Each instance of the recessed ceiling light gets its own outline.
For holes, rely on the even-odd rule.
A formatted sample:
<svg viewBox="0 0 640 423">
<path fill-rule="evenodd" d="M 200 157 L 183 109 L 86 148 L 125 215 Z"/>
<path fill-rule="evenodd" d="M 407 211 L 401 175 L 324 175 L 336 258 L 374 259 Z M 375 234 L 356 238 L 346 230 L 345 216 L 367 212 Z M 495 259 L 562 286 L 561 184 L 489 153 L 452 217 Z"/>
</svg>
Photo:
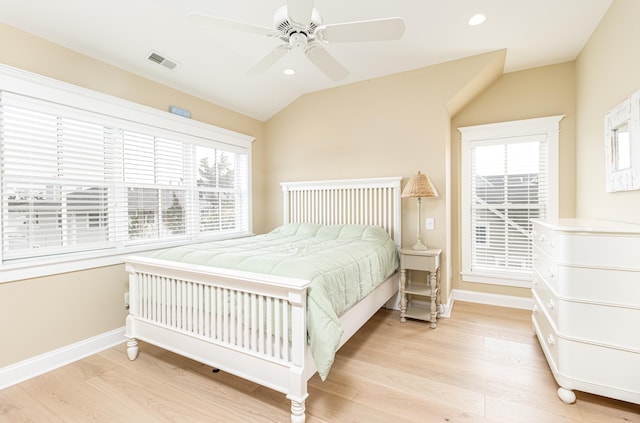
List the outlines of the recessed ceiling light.
<svg viewBox="0 0 640 423">
<path fill-rule="evenodd" d="M 284 74 L 290 76 L 295 74 L 296 72 L 295 70 L 291 68 L 286 68 L 288 69 L 284 69 L 283 72 Z"/>
<path fill-rule="evenodd" d="M 476 26 L 481 24 L 486 20 L 486 16 L 483 14 L 475 14 L 469 19 L 468 24 L 471 26 Z"/>
</svg>

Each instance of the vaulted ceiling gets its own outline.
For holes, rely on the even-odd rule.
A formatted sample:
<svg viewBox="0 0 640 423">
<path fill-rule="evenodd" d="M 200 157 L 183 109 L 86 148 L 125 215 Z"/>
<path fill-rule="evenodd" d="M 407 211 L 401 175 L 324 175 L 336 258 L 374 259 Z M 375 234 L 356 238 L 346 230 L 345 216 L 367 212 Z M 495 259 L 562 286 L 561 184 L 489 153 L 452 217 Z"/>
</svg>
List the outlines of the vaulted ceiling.
<svg viewBox="0 0 640 423">
<path fill-rule="evenodd" d="M 360 33 L 386 39 L 384 27 L 349 29 L 343 35 L 339 27 L 332 32 L 318 33 L 314 43 L 348 71 L 348 75 L 331 79 L 304 55 L 304 47 L 288 50 L 269 67 L 257 74 L 247 73 L 258 63 L 284 41 L 264 34 L 273 28 L 275 11 L 287 4 L 287 0 L 120 0 L 98 1 L 76 0 L 0 0 L 0 20 L 7 24 L 120 68 L 258 119 L 266 120 L 297 98 L 306 93 L 414 69 L 495 50 L 507 49 L 505 72 L 574 60 L 607 10 L 613 0 L 326 0 L 289 0 L 289 15 L 299 13 L 313 6 L 317 11 L 312 22 L 318 26 L 399 17 L 404 21 L 404 31 L 399 39 L 366 42 L 357 39 Z M 471 27 L 467 21 L 478 12 L 486 15 L 486 22 Z M 162 65 L 148 59 L 153 52 L 168 60 Z M 328 42 L 344 36 L 353 42 Z M 283 69 L 295 69 L 295 75 L 284 75 Z M 212 16 L 216 19 L 194 15 Z"/>
</svg>

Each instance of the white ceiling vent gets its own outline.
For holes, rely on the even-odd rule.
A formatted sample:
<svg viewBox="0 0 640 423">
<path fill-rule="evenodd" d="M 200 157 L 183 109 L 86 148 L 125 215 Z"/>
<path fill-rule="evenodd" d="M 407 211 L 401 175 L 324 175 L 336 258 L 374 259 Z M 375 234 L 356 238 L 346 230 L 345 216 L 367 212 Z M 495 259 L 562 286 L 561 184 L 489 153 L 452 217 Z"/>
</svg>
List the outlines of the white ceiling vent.
<svg viewBox="0 0 640 423">
<path fill-rule="evenodd" d="M 167 58 L 156 52 L 152 51 L 149 55 L 147 59 L 151 61 L 161 65 L 171 70 L 172 70 L 177 67 L 178 63 Z"/>
</svg>

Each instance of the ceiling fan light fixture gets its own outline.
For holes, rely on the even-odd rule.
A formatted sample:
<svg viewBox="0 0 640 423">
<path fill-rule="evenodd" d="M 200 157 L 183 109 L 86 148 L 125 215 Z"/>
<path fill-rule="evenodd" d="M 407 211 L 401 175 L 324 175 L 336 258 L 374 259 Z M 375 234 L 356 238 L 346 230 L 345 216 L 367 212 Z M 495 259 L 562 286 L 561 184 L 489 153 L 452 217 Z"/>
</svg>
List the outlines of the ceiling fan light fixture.
<svg viewBox="0 0 640 423">
<path fill-rule="evenodd" d="M 303 49 L 307 46 L 308 42 L 308 39 L 306 34 L 301 32 L 291 33 L 289 40 L 289 44 L 292 49 Z"/>
<path fill-rule="evenodd" d="M 478 13 L 478 14 L 473 15 L 468 21 L 468 25 L 472 26 L 476 26 L 482 24 L 486 19 L 486 15 Z"/>
</svg>

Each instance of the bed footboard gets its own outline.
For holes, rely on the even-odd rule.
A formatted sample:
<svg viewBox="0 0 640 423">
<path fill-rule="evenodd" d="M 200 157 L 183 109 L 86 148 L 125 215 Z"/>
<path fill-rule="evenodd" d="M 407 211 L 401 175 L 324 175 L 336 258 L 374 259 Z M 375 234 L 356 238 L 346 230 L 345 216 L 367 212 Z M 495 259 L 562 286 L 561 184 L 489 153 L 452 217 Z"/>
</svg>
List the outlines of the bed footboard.
<svg viewBox="0 0 640 423">
<path fill-rule="evenodd" d="M 159 260 L 136 257 L 127 261 L 126 269 L 129 273 L 130 312 L 126 320 L 127 352 L 130 359 L 134 360 L 138 353 L 137 339 L 142 340 L 284 393 L 291 402 L 291 421 L 297 423 L 305 421 L 305 402 L 307 395 L 307 377 L 305 371 L 305 360 L 308 360 L 306 326 L 306 294 L 310 281 L 190 265 L 184 266 Z"/>
</svg>

